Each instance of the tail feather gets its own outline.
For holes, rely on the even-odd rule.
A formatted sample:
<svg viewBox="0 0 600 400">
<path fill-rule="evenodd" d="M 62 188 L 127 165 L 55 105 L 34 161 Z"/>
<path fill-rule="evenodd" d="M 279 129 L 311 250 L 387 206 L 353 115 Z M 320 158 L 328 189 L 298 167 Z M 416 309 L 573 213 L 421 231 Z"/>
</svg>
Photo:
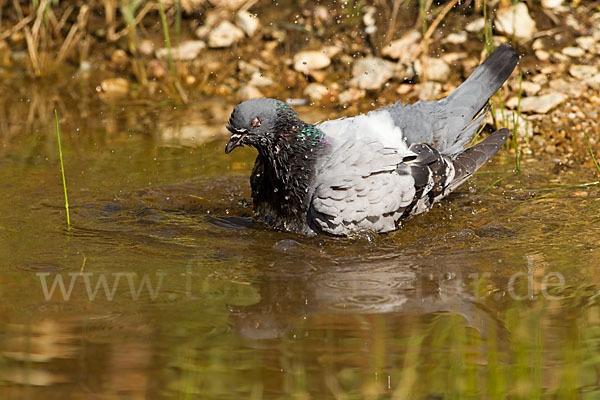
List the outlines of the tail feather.
<svg viewBox="0 0 600 400">
<path fill-rule="evenodd" d="M 475 133 L 487 111 L 486 106 L 491 98 L 508 78 L 514 69 L 518 61 L 518 56 L 514 49 L 508 44 L 503 44 L 496 49 L 456 90 L 447 97 L 438 101 L 420 102 L 405 106 L 399 102 L 385 110 L 391 114 L 396 125 L 400 127 L 409 145 L 416 143 L 425 143 L 431 145 L 445 155 L 453 157 L 460 153 Z"/>
</svg>

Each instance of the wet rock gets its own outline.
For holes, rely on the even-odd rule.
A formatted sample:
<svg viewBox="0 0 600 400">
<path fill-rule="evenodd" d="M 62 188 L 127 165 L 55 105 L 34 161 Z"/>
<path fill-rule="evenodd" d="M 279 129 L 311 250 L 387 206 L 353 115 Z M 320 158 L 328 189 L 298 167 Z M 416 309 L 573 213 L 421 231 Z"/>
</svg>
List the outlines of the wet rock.
<svg viewBox="0 0 600 400">
<path fill-rule="evenodd" d="M 284 252 L 296 251 L 302 249 L 303 245 L 297 241 L 290 239 L 284 239 L 279 241 L 275 244 L 272 247 L 276 250 Z"/>
<path fill-rule="evenodd" d="M 207 0 L 215 7 L 222 7 L 226 8 L 230 10 L 236 10 L 240 8 L 240 7 L 248 2 L 247 0 Z M 195 0 L 192 1 L 197 1 L 201 4 L 204 3 L 203 1 Z"/>
<path fill-rule="evenodd" d="M 339 103 L 344 104 L 348 104 L 359 100 L 365 97 L 366 93 L 366 91 L 361 89 L 351 88 L 350 88 L 338 94 L 338 99 Z"/>
<path fill-rule="evenodd" d="M 257 16 L 247 11 L 241 10 L 236 15 L 236 23 L 248 37 L 252 37 L 256 32 L 260 26 L 260 22 Z"/>
<path fill-rule="evenodd" d="M 542 88 L 540 84 L 534 82 L 526 81 L 522 81 L 520 84 L 518 80 L 513 80 L 509 83 L 511 88 L 514 92 L 518 93 L 519 89 L 519 85 L 521 86 L 521 90 L 525 95 L 530 96 L 535 96 Z"/>
<path fill-rule="evenodd" d="M 322 51 L 301 51 L 294 56 L 293 61 L 295 70 L 303 73 L 308 74 L 312 70 L 317 70 L 325 68 L 330 65 L 331 59 Z"/>
<path fill-rule="evenodd" d="M 448 80 L 450 73 L 450 68 L 447 63 L 442 60 L 437 58 L 428 57 L 424 59 L 425 62 L 423 66 L 420 62 L 415 64 L 415 68 L 417 72 L 417 75 L 423 75 L 423 72 L 419 69 L 425 68 L 424 74 L 428 80 L 439 82 L 444 82 Z"/>
<path fill-rule="evenodd" d="M 412 84 L 400 84 L 395 92 L 400 95 L 405 95 L 409 93 L 414 89 L 414 85 Z"/>
<path fill-rule="evenodd" d="M 219 25 L 208 34 L 208 46 L 211 48 L 226 48 L 231 46 L 237 42 L 244 37 L 244 32 L 239 28 L 228 21 L 222 21 Z"/>
<path fill-rule="evenodd" d="M 354 62 L 352 66 L 352 77 L 350 84 L 361 89 L 366 89 L 373 90 L 380 89 L 389 79 L 393 77 L 396 70 L 396 65 L 389 61 L 375 57 L 367 57 Z"/>
<path fill-rule="evenodd" d="M 331 46 L 324 46 L 321 50 L 322 52 L 330 58 L 332 58 L 342 52 L 342 50 L 340 47 L 333 45 L 329 45 Z"/>
<path fill-rule="evenodd" d="M 410 30 L 400 38 L 391 42 L 381 50 L 382 55 L 397 60 L 410 60 L 412 55 L 417 51 L 421 37 L 421 34 L 415 30 Z"/>
<path fill-rule="evenodd" d="M 155 46 L 154 42 L 151 41 L 146 39 L 141 41 L 138 47 L 138 50 L 142 55 L 147 56 L 154 54 L 155 50 Z"/>
<path fill-rule="evenodd" d="M 598 73 L 598 67 L 594 65 L 572 65 L 569 69 L 569 74 L 575 78 L 583 80 L 588 78 Z"/>
<path fill-rule="evenodd" d="M 520 2 L 512 6 L 500 9 L 496 14 L 495 25 L 497 31 L 507 36 L 514 36 L 520 40 L 527 40 L 532 38 L 536 30 L 536 24 L 529 14 L 527 6 L 525 3 Z"/>
<path fill-rule="evenodd" d="M 373 34 L 377 31 L 375 15 L 377 11 L 376 7 L 370 6 L 365 6 L 363 9 L 364 13 L 363 18 L 363 22 L 365 26 L 365 33 L 369 34 Z"/>
<path fill-rule="evenodd" d="M 96 90 L 100 95 L 101 99 L 107 101 L 111 101 L 120 99 L 124 98 L 128 95 L 130 87 L 129 81 L 123 78 L 112 78 L 103 80 Z"/>
<path fill-rule="evenodd" d="M 582 96 L 585 92 L 587 88 L 585 81 L 572 81 L 574 80 L 567 81 L 563 79 L 557 79 L 549 82 L 550 93 L 554 92 L 558 92 L 563 93 L 573 98 L 578 98 Z"/>
<path fill-rule="evenodd" d="M 600 74 L 597 74 L 591 77 L 592 78 L 587 79 L 587 83 L 589 87 L 595 90 L 600 91 Z"/>
<path fill-rule="evenodd" d="M 128 62 L 128 58 L 127 54 L 124 50 L 120 49 L 117 49 L 112 53 L 111 58 L 111 62 L 114 68 L 118 70 L 122 70 L 127 66 Z"/>
<path fill-rule="evenodd" d="M 322 82 L 326 80 L 327 75 L 326 71 L 322 70 L 310 70 L 309 69 L 308 74 L 314 81 L 318 82 Z"/>
<path fill-rule="evenodd" d="M 536 58 L 537 58 L 541 61 L 545 62 L 549 60 L 550 58 L 550 54 L 544 50 L 536 50 L 535 53 Z"/>
<path fill-rule="evenodd" d="M 159 80 L 163 79 L 168 74 L 167 66 L 165 62 L 161 60 L 150 60 L 147 64 L 147 73 L 149 78 Z"/>
<path fill-rule="evenodd" d="M 467 34 L 466 30 L 458 33 L 452 33 L 448 35 L 443 39 L 442 43 L 448 43 L 457 45 L 465 43 L 467 40 Z"/>
<path fill-rule="evenodd" d="M 465 29 L 467 32 L 474 33 L 482 32 L 485 27 L 485 21 L 483 17 L 480 17 L 466 24 Z"/>
<path fill-rule="evenodd" d="M 319 83 L 310 83 L 304 90 L 304 95 L 308 97 L 312 101 L 318 102 L 322 100 L 329 92 L 329 90 L 326 86 Z"/>
<path fill-rule="evenodd" d="M 256 66 L 251 64 L 243 60 L 239 60 L 241 61 L 238 61 L 238 67 L 239 71 L 248 75 L 252 75 L 256 72 L 259 72 L 260 70 L 261 69 Z"/>
<path fill-rule="evenodd" d="M 202 50 L 205 49 L 206 45 L 203 41 L 197 40 L 189 40 L 181 43 L 177 46 L 171 49 L 171 55 L 174 60 L 192 60 L 198 57 Z M 163 60 L 167 60 L 169 53 L 167 48 L 161 48 L 156 50 L 156 58 Z"/>
<path fill-rule="evenodd" d="M 574 58 L 579 58 L 584 56 L 586 52 L 582 49 L 578 47 L 566 47 L 561 50 L 562 54 L 569 57 Z"/>
<path fill-rule="evenodd" d="M 272 86 L 274 84 L 273 80 L 267 77 L 266 77 L 261 73 L 257 71 L 253 73 L 251 78 L 248 84 L 251 86 L 258 87 Z"/>
<path fill-rule="evenodd" d="M 541 96 L 526 97 L 521 99 L 520 108 L 521 112 L 530 113 L 545 114 L 562 103 L 567 100 L 568 96 L 562 93 L 552 93 Z"/>
<path fill-rule="evenodd" d="M 442 88 L 441 84 L 437 82 L 428 81 L 414 86 L 417 93 L 417 98 L 424 101 L 433 100 L 439 97 L 440 93 L 441 95 Z"/>
<path fill-rule="evenodd" d="M 237 91 L 236 96 L 237 97 L 239 101 L 243 101 L 248 100 L 253 98 L 257 98 L 264 97 L 263 93 L 257 88 L 254 86 L 250 85 L 246 85 L 242 87 Z"/>
<path fill-rule="evenodd" d="M 595 48 L 595 46 L 596 42 L 592 36 L 584 36 L 576 38 L 576 42 L 579 47 L 587 51 L 589 51 Z"/>
<path fill-rule="evenodd" d="M 542 0 L 541 3 L 543 8 L 552 9 L 560 8 L 563 4 L 564 0 Z"/>
</svg>

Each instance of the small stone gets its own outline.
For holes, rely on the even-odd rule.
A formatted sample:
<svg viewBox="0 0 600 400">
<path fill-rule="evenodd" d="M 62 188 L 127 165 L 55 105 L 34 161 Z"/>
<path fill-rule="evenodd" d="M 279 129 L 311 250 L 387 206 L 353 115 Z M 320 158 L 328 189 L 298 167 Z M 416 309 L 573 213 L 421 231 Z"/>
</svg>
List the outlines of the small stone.
<svg viewBox="0 0 600 400">
<path fill-rule="evenodd" d="M 238 100 L 243 101 L 248 100 L 253 98 L 257 98 L 264 97 L 263 93 L 257 88 L 251 85 L 245 85 L 237 91 L 236 95 L 238 99 Z"/>
<path fill-rule="evenodd" d="M 129 81 L 123 78 L 112 78 L 103 80 L 100 85 L 96 89 L 99 93 L 102 99 L 106 101 L 109 101 L 121 99 L 128 95 L 130 86 Z"/>
<path fill-rule="evenodd" d="M 119 70 L 123 70 L 126 66 L 128 62 L 128 58 L 127 54 L 124 50 L 120 49 L 117 49 L 112 53 L 111 58 L 111 62 L 115 68 Z"/>
<path fill-rule="evenodd" d="M 241 10 L 236 15 L 236 23 L 244 32 L 248 37 L 252 37 L 256 32 L 260 26 L 260 22 L 258 18 L 253 14 L 247 11 Z"/>
<path fill-rule="evenodd" d="M 522 81 L 520 84 L 522 93 L 528 96 L 535 96 L 541 89 L 541 85 L 537 83 L 528 81 Z M 514 92 L 518 93 L 519 89 L 519 80 L 514 80 L 509 83 L 511 88 Z"/>
<path fill-rule="evenodd" d="M 593 65 L 572 65 L 569 69 L 569 73 L 575 78 L 584 80 L 598 73 L 598 67 Z"/>
<path fill-rule="evenodd" d="M 295 70 L 307 74 L 311 70 L 316 70 L 325 68 L 330 65 L 331 59 L 322 51 L 301 51 L 294 56 L 293 61 Z"/>
<path fill-rule="evenodd" d="M 342 52 L 342 48 L 339 47 L 334 45 L 329 45 L 331 46 L 325 46 L 320 50 L 330 58 L 332 58 L 334 57 L 341 52 Z"/>
<path fill-rule="evenodd" d="M 540 59 L 539 60 L 544 62 L 549 60 L 550 58 L 550 54 L 544 50 L 536 50 L 535 53 L 536 58 Z"/>
<path fill-rule="evenodd" d="M 346 104 L 357 101 L 365 97 L 366 93 L 366 91 L 361 89 L 351 88 L 348 89 L 340 93 L 338 97 L 338 100 L 340 104 Z"/>
<path fill-rule="evenodd" d="M 380 89 L 389 79 L 393 77 L 396 70 L 396 65 L 389 61 L 375 57 L 367 57 L 355 61 L 352 66 L 352 77 L 350 84 L 361 89 L 367 89 L 371 90 Z"/>
<path fill-rule="evenodd" d="M 322 5 L 319 5 L 314 8 L 313 15 L 316 20 L 323 22 L 329 22 L 330 18 L 330 16 L 328 8 Z"/>
<path fill-rule="evenodd" d="M 585 92 L 587 88 L 585 81 L 567 81 L 563 79 L 554 79 L 549 84 L 550 92 L 558 92 L 563 93 L 573 98 L 578 98 L 582 96 Z"/>
<path fill-rule="evenodd" d="M 480 17 L 468 23 L 465 27 L 466 31 L 472 33 L 477 33 L 482 31 L 485 27 L 485 22 L 484 18 Z"/>
<path fill-rule="evenodd" d="M 395 92 L 400 95 L 405 95 L 409 93 L 414 89 L 414 85 L 410 84 L 400 84 Z"/>
<path fill-rule="evenodd" d="M 447 63 L 442 60 L 437 58 L 427 57 L 425 60 L 426 69 L 425 74 L 428 80 L 439 82 L 444 82 L 448 80 L 450 73 L 450 68 Z"/>
<path fill-rule="evenodd" d="M 580 198 L 584 197 L 588 197 L 589 196 L 589 192 L 585 191 L 577 191 L 570 194 L 570 197 Z"/>
<path fill-rule="evenodd" d="M 561 50 L 562 54 L 567 56 L 569 57 L 576 58 L 583 57 L 585 54 L 585 50 L 582 49 L 578 47 L 566 47 Z"/>
<path fill-rule="evenodd" d="M 226 8 L 230 10 L 236 10 L 240 8 L 240 7 L 248 2 L 247 0 L 209 0 L 209 3 L 215 7 L 222 7 Z M 205 2 L 196 0 L 201 6 Z"/>
<path fill-rule="evenodd" d="M 308 76 L 310 76 L 314 81 L 319 82 L 324 82 L 327 76 L 327 75 L 326 71 L 322 70 L 309 70 L 308 72 Z"/>
<path fill-rule="evenodd" d="M 304 95 L 310 98 L 311 101 L 318 102 L 329 93 L 329 89 L 325 86 L 319 83 L 310 83 L 304 90 Z"/>
<path fill-rule="evenodd" d="M 536 30 L 536 26 L 535 22 L 530 16 L 526 3 L 520 2 L 512 6 L 500 9 L 496 14 L 495 27 L 499 32 L 507 36 L 514 36 L 520 40 L 528 40 L 532 38 Z"/>
<path fill-rule="evenodd" d="M 521 99 L 520 107 L 520 111 L 526 113 L 530 112 L 540 114 L 545 114 L 562 103 L 567 100 L 568 96 L 564 94 L 560 93 L 554 93 L 541 96 L 526 97 Z"/>
<path fill-rule="evenodd" d="M 445 62 L 450 65 L 457 65 L 457 63 L 461 60 L 466 58 L 468 53 L 464 52 L 456 52 L 454 53 L 447 53 L 443 54 L 440 58 Z"/>
<path fill-rule="evenodd" d="M 263 76 L 263 74 L 257 71 L 253 73 L 251 78 L 248 84 L 251 86 L 258 87 L 272 86 L 274 84 L 273 80 L 267 77 Z"/>
<path fill-rule="evenodd" d="M 452 33 L 442 40 L 442 43 L 448 43 L 458 45 L 465 43 L 467 40 L 467 34 L 466 30 L 458 33 Z"/>
<path fill-rule="evenodd" d="M 589 87 L 595 90 L 600 91 L 600 74 L 597 74 L 587 79 L 587 83 Z"/>
<path fill-rule="evenodd" d="M 145 56 L 149 56 L 152 55 L 155 51 L 155 45 L 153 41 L 149 40 L 146 39 L 141 41 L 138 47 L 139 53 Z"/>
<path fill-rule="evenodd" d="M 584 36 L 576 38 L 576 42 L 579 47 L 585 50 L 590 50 L 594 48 L 595 46 L 595 41 L 593 37 L 591 36 Z"/>
<path fill-rule="evenodd" d="M 255 72 L 259 72 L 260 70 L 258 67 L 251 64 L 243 60 L 239 60 L 241 61 L 238 61 L 238 67 L 239 71 L 245 74 L 250 75 L 254 74 Z"/>
<path fill-rule="evenodd" d="M 417 92 L 417 98 L 424 101 L 432 100 L 437 98 L 441 94 L 442 88 L 440 83 L 436 82 L 430 81 L 415 85 L 415 89 Z"/>
<path fill-rule="evenodd" d="M 545 44 L 543 39 L 539 38 L 539 39 L 534 40 L 532 44 L 532 49 L 535 50 L 542 50 L 546 48 Z"/>
<path fill-rule="evenodd" d="M 178 46 L 171 48 L 171 55 L 173 60 L 192 60 L 198 57 L 200 53 L 206 46 L 205 42 L 198 40 L 190 40 L 181 42 Z M 168 48 L 161 48 L 156 50 L 156 54 L 157 58 L 164 60 L 168 59 L 168 55 L 169 53 Z"/>
<path fill-rule="evenodd" d="M 244 37 L 244 32 L 239 28 L 228 21 L 222 21 L 219 25 L 208 34 L 208 46 L 211 48 L 226 48 L 231 46 L 237 42 Z"/>
<path fill-rule="evenodd" d="M 562 5 L 564 0 L 542 0 L 541 3 L 543 8 L 552 9 L 560 8 Z"/>
<path fill-rule="evenodd" d="M 406 60 L 411 60 L 411 56 L 417 51 L 421 37 L 421 34 L 415 30 L 410 30 L 400 38 L 391 42 L 381 50 L 382 55 L 393 59 Z"/>
<path fill-rule="evenodd" d="M 147 69 L 148 77 L 151 79 L 162 80 L 167 74 L 167 66 L 165 62 L 161 60 L 150 60 L 147 64 Z"/>
</svg>

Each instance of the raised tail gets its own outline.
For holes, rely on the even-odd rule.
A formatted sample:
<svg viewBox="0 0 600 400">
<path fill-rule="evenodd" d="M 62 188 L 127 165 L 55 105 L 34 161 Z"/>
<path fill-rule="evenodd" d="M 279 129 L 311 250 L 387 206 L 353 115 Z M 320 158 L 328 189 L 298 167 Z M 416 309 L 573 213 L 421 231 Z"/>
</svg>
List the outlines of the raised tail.
<svg viewBox="0 0 600 400">
<path fill-rule="evenodd" d="M 414 104 L 403 106 L 400 102 L 386 109 L 391 115 L 396 125 L 400 127 L 409 145 L 416 143 L 422 143 L 429 144 L 443 154 L 453 157 L 462 152 L 465 146 L 471 139 L 481 124 L 487 110 L 486 106 L 489 100 L 499 89 L 513 71 L 518 61 L 518 53 L 508 44 L 502 44 L 452 93 L 447 97 L 438 101 L 418 102 Z"/>
</svg>

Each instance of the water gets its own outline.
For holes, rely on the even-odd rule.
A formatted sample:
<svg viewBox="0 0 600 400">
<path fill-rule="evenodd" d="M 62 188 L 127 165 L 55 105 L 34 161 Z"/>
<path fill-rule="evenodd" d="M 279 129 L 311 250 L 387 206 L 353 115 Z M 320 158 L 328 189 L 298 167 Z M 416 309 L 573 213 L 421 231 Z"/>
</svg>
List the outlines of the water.
<svg viewBox="0 0 600 400">
<path fill-rule="evenodd" d="M 598 280 L 600 198 L 597 186 L 542 191 L 556 183 L 579 183 L 597 180 L 588 167 L 556 168 L 556 161 L 540 154 L 525 158 L 522 174 L 513 174 L 513 158 L 504 151 L 475 178 L 428 213 L 408 221 L 400 231 L 387 235 L 362 234 L 352 238 L 304 237 L 272 231 L 252 221 L 248 180 L 255 153 L 247 148 L 225 155 L 225 123 L 232 105 L 211 98 L 187 108 L 138 104 L 108 105 L 93 100 L 75 101 L 20 87 L 15 98 L 1 102 L 0 147 L 0 195 L 0 390 L 5 398 L 172 398 L 371 398 L 598 398 L 600 323 Z M 52 109 L 58 104 L 72 223 L 67 230 Z M 299 107 L 300 114 L 315 122 L 335 112 Z"/>
</svg>

